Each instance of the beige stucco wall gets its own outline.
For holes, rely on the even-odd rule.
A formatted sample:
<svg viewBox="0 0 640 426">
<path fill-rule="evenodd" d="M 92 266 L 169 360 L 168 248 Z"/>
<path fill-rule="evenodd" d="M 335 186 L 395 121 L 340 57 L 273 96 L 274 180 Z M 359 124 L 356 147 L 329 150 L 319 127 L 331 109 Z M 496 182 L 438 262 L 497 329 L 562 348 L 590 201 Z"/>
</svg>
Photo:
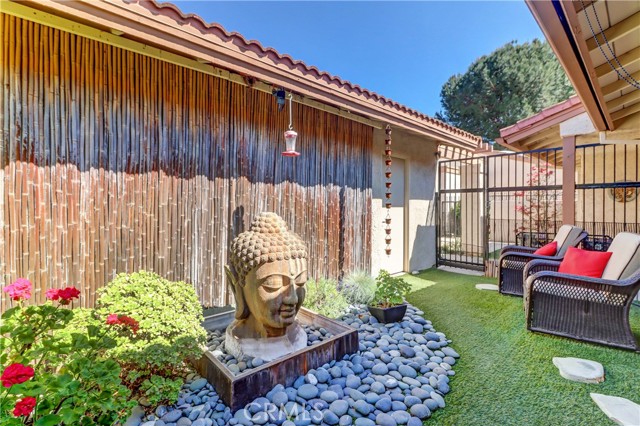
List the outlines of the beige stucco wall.
<svg viewBox="0 0 640 426">
<path fill-rule="evenodd" d="M 488 158 L 488 188 L 506 188 L 505 192 L 490 192 L 490 209 L 489 224 L 491 231 L 488 240 L 498 242 L 515 242 L 516 228 L 520 226 L 529 227 L 529 219 L 516 211 L 516 207 L 523 203 L 523 197 L 516 196 L 515 187 L 527 187 L 532 166 L 545 167 L 545 162 L 536 158 L 531 159 L 520 156 L 505 156 L 498 155 Z M 461 243 L 463 251 L 467 254 L 476 255 L 482 254 L 483 234 L 483 223 L 484 207 L 481 194 L 461 194 Z M 469 188 L 483 188 L 482 161 L 476 160 L 469 160 L 469 164 L 461 167 L 460 185 L 462 189 Z M 562 185 L 562 171 L 560 167 L 554 168 L 552 162 L 548 167 L 555 172 L 548 179 L 548 185 Z M 560 200 L 561 192 L 557 191 L 557 206 L 556 221 L 562 221 L 561 204 Z M 548 208 L 551 212 L 551 202 Z"/>
<path fill-rule="evenodd" d="M 576 160 L 576 183 L 608 183 L 624 181 L 638 181 L 640 177 L 638 166 L 640 162 L 640 149 L 635 145 L 617 145 L 607 145 L 577 150 L 580 156 Z M 616 202 L 612 196 L 609 189 L 587 189 L 576 191 L 576 222 L 602 222 L 635 223 L 639 216 L 637 199 L 626 202 Z"/>
<path fill-rule="evenodd" d="M 405 242 L 405 271 L 422 270 L 435 265 L 435 198 L 436 157 L 437 145 L 436 141 L 414 135 L 398 130 L 392 130 L 392 151 L 394 157 L 405 159 L 405 221 L 406 225 Z M 374 130 L 373 150 L 372 207 L 372 274 L 376 275 L 380 269 L 386 269 L 387 257 L 385 251 L 385 234 L 383 221 L 386 215 L 384 204 L 386 190 L 385 186 L 384 143 L 385 135 L 384 130 Z"/>
</svg>

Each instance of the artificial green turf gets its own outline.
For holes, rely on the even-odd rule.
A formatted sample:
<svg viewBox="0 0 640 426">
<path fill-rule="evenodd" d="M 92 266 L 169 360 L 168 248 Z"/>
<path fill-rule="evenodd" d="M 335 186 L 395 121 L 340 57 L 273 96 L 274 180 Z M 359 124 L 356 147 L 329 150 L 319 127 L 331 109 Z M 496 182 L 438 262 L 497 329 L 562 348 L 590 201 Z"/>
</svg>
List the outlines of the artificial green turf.
<svg viewBox="0 0 640 426">
<path fill-rule="evenodd" d="M 407 299 L 410 303 L 420 308 L 438 331 L 444 332 L 452 341 L 451 345 L 461 356 L 454 368 L 456 374 L 451 381 L 451 391 L 446 398 L 447 408 L 436 411 L 426 424 L 466 426 L 477 425 L 515 425 L 576 426 L 613 424 L 597 407 L 589 396 L 591 392 L 624 397 L 640 403 L 640 354 L 527 331 L 521 298 L 500 295 L 496 292 L 475 290 L 476 283 L 496 283 L 495 279 L 457 274 L 431 269 L 414 276 L 403 276 L 414 287 Z M 581 384 L 561 378 L 552 362 L 553 356 L 585 358 L 603 363 L 606 379 L 602 384 Z M 631 317 L 632 329 L 640 336 L 640 308 L 633 307 Z"/>
</svg>

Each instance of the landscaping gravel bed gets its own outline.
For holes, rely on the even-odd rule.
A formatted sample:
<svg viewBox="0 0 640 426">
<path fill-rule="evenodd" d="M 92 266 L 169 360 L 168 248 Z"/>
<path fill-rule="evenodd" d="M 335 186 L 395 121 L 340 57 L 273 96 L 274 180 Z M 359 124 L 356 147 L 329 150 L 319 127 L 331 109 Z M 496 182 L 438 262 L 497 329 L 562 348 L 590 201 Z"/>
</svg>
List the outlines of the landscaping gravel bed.
<svg viewBox="0 0 640 426">
<path fill-rule="evenodd" d="M 312 424 L 370 426 L 376 425 L 387 426 L 405 425 L 418 426 L 436 410 L 445 407 L 444 397 L 449 391 L 449 377 L 455 374 L 453 368 L 459 355 L 450 347 L 445 335 L 435 330 L 430 322 L 422 317 L 424 313 L 409 305 L 402 323 L 380 324 L 370 315 L 365 307 L 354 308 L 340 320 L 359 331 L 359 351 L 340 360 L 333 361 L 298 378 L 291 387 L 277 385 L 263 397 L 258 398 L 236 413 L 231 413 L 208 382 L 194 373 L 188 376 L 176 405 L 171 407 L 160 406 L 149 416 L 134 415 L 127 421 L 127 426 L 169 426 L 258 425 L 307 426 Z M 215 350 L 220 350 L 220 335 L 215 335 L 209 342 L 218 342 Z M 255 365 L 255 359 L 245 365 L 245 369 Z M 314 333 L 321 330 L 308 329 L 307 333 Z"/>
<path fill-rule="evenodd" d="M 238 359 L 233 355 L 226 353 L 224 346 L 225 336 L 225 330 L 207 330 L 207 347 L 212 354 L 227 366 L 227 367 L 235 376 L 241 373 L 263 365 L 265 361 L 260 358 L 255 358 L 248 356 Z M 302 326 L 307 335 L 307 346 L 318 344 L 327 339 L 333 336 L 331 332 L 321 327 L 312 324 Z"/>
</svg>

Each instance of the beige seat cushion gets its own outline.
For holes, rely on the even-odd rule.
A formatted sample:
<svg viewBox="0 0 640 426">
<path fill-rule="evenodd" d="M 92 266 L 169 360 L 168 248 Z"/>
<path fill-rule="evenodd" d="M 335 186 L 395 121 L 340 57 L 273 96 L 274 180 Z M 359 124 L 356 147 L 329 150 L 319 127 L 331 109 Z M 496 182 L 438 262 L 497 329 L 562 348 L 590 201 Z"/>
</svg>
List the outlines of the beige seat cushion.
<svg viewBox="0 0 640 426">
<path fill-rule="evenodd" d="M 579 227 L 570 225 L 562 225 L 559 229 L 553 241 L 556 241 L 558 244 L 557 256 L 563 256 L 567 250 L 572 244 L 575 240 L 583 231 L 583 229 Z"/>
<path fill-rule="evenodd" d="M 623 232 L 616 235 L 608 250 L 612 255 L 603 273 L 602 278 L 612 280 L 621 280 L 629 277 L 640 268 L 640 235 L 632 233 Z"/>
</svg>

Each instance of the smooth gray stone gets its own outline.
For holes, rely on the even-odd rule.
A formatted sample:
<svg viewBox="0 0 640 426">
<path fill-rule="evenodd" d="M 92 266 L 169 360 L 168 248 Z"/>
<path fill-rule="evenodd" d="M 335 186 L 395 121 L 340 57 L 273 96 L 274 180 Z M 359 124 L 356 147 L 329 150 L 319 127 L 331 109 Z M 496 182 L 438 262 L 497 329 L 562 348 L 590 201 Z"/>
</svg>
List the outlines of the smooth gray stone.
<svg viewBox="0 0 640 426">
<path fill-rule="evenodd" d="M 315 385 L 309 384 L 303 384 L 298 390 L 298 396 L 308 400 L 314 398 L 318 395 L 318 389 Z"/>
<path fill-rule="evenodd" d="M 166 423 L 172 423 L 177 421 L 182 415 L 183 414 L 181 410 L 177 409 L 172 411 L 166 413 L 166 414 L 160 419 Z"/>
<path fill-rule="evenodd" d="M 376 416 L 376 420 L 375 421 L 377 425 L 382 426 L 397 426 L 397 423 L 395 419 L 391 416 L 385 413 L 381 413 Z"/>
<path fill-rule="evenodd" d="M 372 373 L 378 375 L 384 375 L 388 373 L 388 366 L 383 363 L 379 363 L 375 365 L 374 365 L 372 369 L 371 370 Z"/>
<path fill-rule="evenodd" d="M 339 416 L 338 416 L 333 412 L 329 410 L 327 410 L 323 412 L 323 419 L 322 417 L 323 422 L 327 424 L 328 425 L 335 425 L 339 423 Z"/>
<path fill-rule="evenodd" d="M 414 378 L 417 377 L 417 373 L 415 369 L 406 365 L 401 365 L 398 367 L 398 371 L 402 376 Z"/>
<path fill-rule="evenodd" d="M 416 417 L 411 417 L 407 423 L 407 426 L 423 426 L 423 421 Z"/>
<path fill-rule="evenodd" d="M 372 410 L 372 406 L 364 400 L 359 400 L 357 401 L 356 401 L 353 407 L 359 413 L 365 416 L 369 414 Z"/>
<path fill-rule="evenodd" d="M 192 425 L 192 421 L 188 418 L 187 417 L 183 417 L 177 420 L 176 426 L 190 426 Z"/>
<path fill-rule="evenodd" d="M 429 417 L 431 413 L 427 406 L 426 406 L 422 404 L 416 404 L 410 408 L 410 412 L 412 415 L 417 417 L 422 420 Z"/>
<path fill-rule="evenodd" d="M 324 391 L 320 394 L 320 398 L 328 403 L 331 403 L 337 400 L 339 396 L 335 392 L 327 390 L 328 391 Z"/>
<path fill-rule="evenodd" d="M 407 423 L 411 417 L 409 413 L 405 410 L 398 410 L 391 413 L 392 418 L 393 417 L 397 424 L 403 425 Z"/>
<path fill-rule="evenodd" d="M 443 397 L 436 392 L 435 391 L 430 393 L 431 398 L 437 402 L 440 408 L 444 408 L 445 406 L 445 402 Z"/>
<path fill-rule="evenodd" d="M 454 358 L 459 358 L 460 356 L 455 350 L 447 346 L 440 349 L 445 355 L 450 356 Z"/>
<path fill-rule="evenodd" d="M 336 400 L 330 404 L 329 409 L 331 411 L 340 417 L 347 413 L 349 406 L 348 402 L 344 400 Z"/>
<path fill-rule="evenodd" d="M 392 402 L 390 398 L 381 398 L 374 404 L 375 408 L 383 412 L 389 412 L 392 408 Z"/>
</svg>

